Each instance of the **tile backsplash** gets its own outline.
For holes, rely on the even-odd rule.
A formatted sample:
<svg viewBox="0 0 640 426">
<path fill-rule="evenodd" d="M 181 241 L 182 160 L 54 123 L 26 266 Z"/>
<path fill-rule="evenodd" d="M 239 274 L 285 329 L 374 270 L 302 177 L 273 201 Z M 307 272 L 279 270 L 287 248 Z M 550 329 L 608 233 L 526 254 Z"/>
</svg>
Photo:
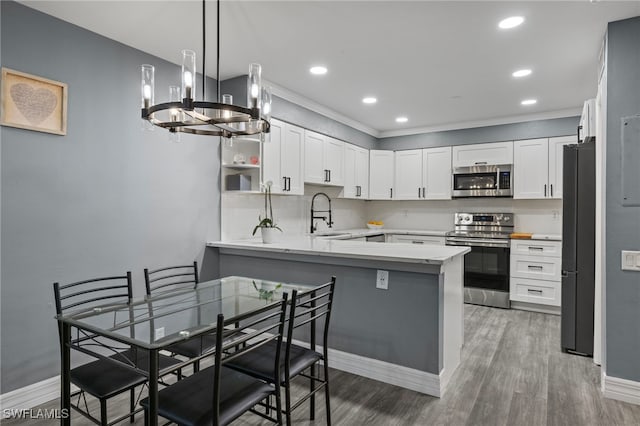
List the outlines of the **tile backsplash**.
<svg viewBox="0 0 640 426">
<path fill-rule="evenodd" d="M 453 213 L 462 211 L 479 212 L 510 212 L 515 214 L 515 231 L 548 234 L 562 234 L 562 200 L 517 200 L 501 198 L 462 199 L 435 201 L 372 201 L 348 200 L 337 198 L 340 192 L 338 188 L 310 186 L 306 185 L 304 196 L 288 196 L 276 195 L 272 196 L 274 214 L 276 222 L 286 235 L 301 235 L 309 233 L 311 197 L 318 192 L 324 192 L 331 197 L 333 214 L 334 229 L 364 228 L 367 220 L 383 220 L 386 228 L 447 231 L 453 229 Z M 223 240 L 230 240 L 250 238 L 254 227 L 258 222 L 258 215 L 264 215 L 264 196 L 257 194 L 222 193 L 222 218 L 221 235 Z M 316 204 L 317 209 L 325 210 L 326 204 L 325 198 L 317 198 Z M 326 224 L 321 220 L 316 222 L 320 231 L 327 229 Z"/>
</svg>

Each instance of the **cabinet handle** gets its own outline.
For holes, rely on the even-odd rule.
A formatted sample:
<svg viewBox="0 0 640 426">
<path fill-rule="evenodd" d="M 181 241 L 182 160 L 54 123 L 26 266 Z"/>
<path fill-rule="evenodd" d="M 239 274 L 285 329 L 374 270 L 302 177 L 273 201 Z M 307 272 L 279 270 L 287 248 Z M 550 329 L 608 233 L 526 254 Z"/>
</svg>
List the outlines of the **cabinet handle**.
<svg viewBox="0 0 640 426">
<path fill-rule="evenodd" d="M 328 179 L 328 182 L 331 182 L 331 170 L 328 170 L 328 177 L 329 175 Z"/>
<path fill-rule="evenodd" d="M 291 191 L 291 177 L 287 177 L 287 191 Z"/>
<path fill-rule="evenodd" d="M 485 165 L 488 163 L 485 161 L 483 162 L 476 162 L 473 164 L 478 165 Z"/>
<path fill-rule="evenodd" d="M 547 186 L 545 183 L 544 188 L 544 197 L 547 197 Z"/>
<path fill-rule="evenodd" d="M 529 251 L 543 251 L 544 249 L 545 248 L 541 247 L 530 246 L 528 247 Z"/>
<path fill-rule="evenodd" d="M 390 198 L 393 198 L 393 188 L 390 188 Z"/>
<path fill-rule="evenodd" d="M 553 197 L 553 184 L 550 184 L 550 196 Z"/>
<path fill-rule="evenodd" d="M 426 187 L 423 187 L 422 190 L 422 194 L 423 198 L 426 198 Z"/>
<path fill-rule="evenodd" d="M 421 198 L 421 188 L 418 188 L 418 198 Z"/>
<path fill-rule="evenodd" d="M 527 289 L 528 292 L 542 294 L 543 292 L 542 290 L 532 289 Z"/>
<path fill-rule="evenodd" d="M 532 269 L 541 270 L 539 271 L 543 270 L 543 266 L 535 265 L 527 265 L 528 269 Z"/>
<path fill-rule="evenodd" d="M 424 241 L 414 240 L 412 240 L 412 244 L 424 244 Z"/>
<path fill-rule="evenodd" d="M 360 186 L 356 186 L 356 196 L 359 197 L 361 196 L 361 188 Z"/>
<path fill-rule="evenodd" d="M 326 168 L 324 171 L 325 176 L 324 178 L 324 182 L 328 182 L 329 181 L 328 178 L 328 171 Z"/>
</svg>

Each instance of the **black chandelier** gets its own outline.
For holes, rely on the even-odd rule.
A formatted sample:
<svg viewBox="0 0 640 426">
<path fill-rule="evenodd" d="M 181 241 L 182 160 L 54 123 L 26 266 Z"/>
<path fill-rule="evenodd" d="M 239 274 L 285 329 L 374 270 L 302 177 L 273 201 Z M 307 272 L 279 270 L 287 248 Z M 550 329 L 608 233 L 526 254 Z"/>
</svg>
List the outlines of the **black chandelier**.
<svg viewBox="0 0 640 426">
<path fill-rule="evenodd" d="M 205 0 L 202 1 L 202 25 L 203 47 L 202 76 L 202 101 L 195 101 L 196 65 L 196 56 L 194 51 L 182 50 L 182 86 L 169 86 L 169 102 L 154 104 L 154 66 L 146 64 L 142 65 L 141 97 L 142 101 L 142 119 L 156 126 L 167 129 L 172 133 L 180 132 L 229 138 L 236 136 L 247 136 L 268 133 L 270 129 L 271 97 L 270 88 L 261 86 L 261 64 L 250 64 L 247 82 L 247 107 L 234 105 L 232 95 L 221 95 L 220 80 L 220 0 L 217 0 L 217 102 L 205 102 L 206 67 L 206 49 Z"/>
</svg>

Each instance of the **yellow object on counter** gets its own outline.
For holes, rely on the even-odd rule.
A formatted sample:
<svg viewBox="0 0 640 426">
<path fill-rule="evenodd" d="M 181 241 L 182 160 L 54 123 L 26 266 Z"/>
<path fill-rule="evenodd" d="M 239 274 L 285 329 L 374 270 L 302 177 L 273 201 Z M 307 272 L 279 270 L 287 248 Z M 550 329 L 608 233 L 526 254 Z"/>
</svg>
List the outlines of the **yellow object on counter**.
<svg viewBox="0 0 640 426">
<path fill-rule="evenodd" d="M 366 223 L 373 225 L 377 225 L 381 226 L 385 224 L 384 223 L 383 221 L 369 221 Z"/>
<path fill-rule="evenodd" d="M 531 239 L 533 234 L 531 233 L 513 233 L 509 236 L 513 239 Z"/>
</svg>

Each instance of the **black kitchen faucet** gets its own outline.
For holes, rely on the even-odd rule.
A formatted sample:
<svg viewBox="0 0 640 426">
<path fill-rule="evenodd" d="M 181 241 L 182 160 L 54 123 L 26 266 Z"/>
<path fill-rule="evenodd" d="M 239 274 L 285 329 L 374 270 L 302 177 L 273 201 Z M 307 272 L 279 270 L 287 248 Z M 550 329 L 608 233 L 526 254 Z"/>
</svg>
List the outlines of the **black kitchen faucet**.
<svg viewBox="0 0 640 426">
<path fill-rule="evenodd" d="M 323 192 L 319 192 L 312 197 L 311 206 L 310 232 L 313 233 L 317 229 L 314 225 L 314 219 L 320 219 L 324 220 L 327 224 L 330 229 L 333 224 L 332 217 L 331 200 L 329 196 Z M 328 210 L 314 210 L 314 205 L 316 197 L 320 196 L 320 195 L 325 197 L 328 202 Z M 328 213 L 328 221 L 326 216 L 316 216 L 316 213 Z"/>
</svg>

